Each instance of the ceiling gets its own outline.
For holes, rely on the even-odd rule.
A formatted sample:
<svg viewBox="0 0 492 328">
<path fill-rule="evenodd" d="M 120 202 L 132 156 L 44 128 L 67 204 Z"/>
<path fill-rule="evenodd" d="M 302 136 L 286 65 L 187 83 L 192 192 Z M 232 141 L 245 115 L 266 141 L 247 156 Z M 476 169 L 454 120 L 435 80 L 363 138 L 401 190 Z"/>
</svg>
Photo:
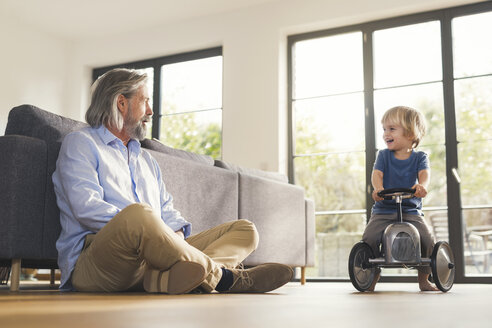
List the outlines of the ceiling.
<svg viewBox="0 0 492 328">
<path fill-rule="evenodd" d="M 40 30 L 58 37 L 69 39 L 89 38 L 95 36 L 112 35 L 188 19 L 236 10 L 269 2 L 274 2 L 280 0 L 0 0 L 0 16 Z"/>
</svg>

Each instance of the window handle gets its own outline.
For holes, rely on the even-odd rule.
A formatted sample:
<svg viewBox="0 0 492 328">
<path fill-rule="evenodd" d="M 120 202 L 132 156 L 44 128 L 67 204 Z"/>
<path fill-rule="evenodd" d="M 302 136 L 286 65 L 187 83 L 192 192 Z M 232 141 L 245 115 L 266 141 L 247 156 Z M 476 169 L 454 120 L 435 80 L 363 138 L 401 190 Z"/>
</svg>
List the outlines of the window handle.
<svg viewBox="0 0 492 328">
<path fill-rule="evenodd" d="M 452 168 L 452 170 L 451 170 L 453 175 L 455 178 L 458 184 L 462 183 L 461 182 L 461 179 L 458 172 L 457 168 Z"/>
</svg>

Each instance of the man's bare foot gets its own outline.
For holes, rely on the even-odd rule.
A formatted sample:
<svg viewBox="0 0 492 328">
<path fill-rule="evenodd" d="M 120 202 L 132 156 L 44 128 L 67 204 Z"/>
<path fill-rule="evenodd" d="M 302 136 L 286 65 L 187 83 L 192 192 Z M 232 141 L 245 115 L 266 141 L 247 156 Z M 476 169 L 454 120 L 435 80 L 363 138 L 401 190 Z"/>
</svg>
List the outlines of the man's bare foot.
<svg viewBox="0 0 492 328">
<path fill-rule="evenodd" d="M 419 287 L 421 291 L 439 291 L 439 289 L 433 284 L 428 281 L 429 274 L 427 274 L 419 272 L 418 275 L 418 279 Z"/>
<path fill-rule="evenodd" d="M 376 268 L 375 276 L 373 281 L 371 285 L 367 290 L 368 291 L 374 291 L 375 289 L 375 287 L 380 278 L 380 276 L 381 270 L 377 269 Z"/>
</svg>

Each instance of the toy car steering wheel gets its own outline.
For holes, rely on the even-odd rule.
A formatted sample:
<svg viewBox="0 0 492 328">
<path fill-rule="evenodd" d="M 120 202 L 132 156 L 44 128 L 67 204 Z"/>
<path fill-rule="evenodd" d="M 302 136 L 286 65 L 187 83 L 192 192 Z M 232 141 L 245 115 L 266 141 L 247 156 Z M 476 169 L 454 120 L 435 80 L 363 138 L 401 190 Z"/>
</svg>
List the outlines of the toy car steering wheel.
<svg viewBox="0 0 492 328">
<path fill-rule="evenodd" d="M 403 199 L 412 198 L 416 191 L 415 189 L 403 188 L 390 188 L 377 192 L 378 196 L 383 198 L 385 200 L 395 200 L 397 207 L 397 222 L 403 222 L 402 203 Z"/>
<path fill-rule="evenodd" d="M 378 196 L 386 200 L 390 200 L 394 199 L 399 196 L 399 197 L 404 198 L 412 198 L 416 191 L 416 189 L 404 188 L 391 188 L 389 189 L 385 189 L 378 192 Z"/>
</svg>

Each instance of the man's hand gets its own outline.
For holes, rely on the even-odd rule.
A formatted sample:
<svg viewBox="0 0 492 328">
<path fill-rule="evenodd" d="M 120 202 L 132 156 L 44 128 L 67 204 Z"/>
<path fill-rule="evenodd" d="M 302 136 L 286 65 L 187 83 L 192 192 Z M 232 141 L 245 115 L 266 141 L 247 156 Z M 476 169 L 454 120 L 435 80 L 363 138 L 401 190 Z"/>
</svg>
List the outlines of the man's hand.
<svg viewBox="0 0 492 328">
<path fill-rule="evenodd" d="M 427 191 L 425 187 L 423 185 L 419 184 L 416 184 L 411 188 L 416 190 L 414 196 L 416 197 L 423 198 L 427 195 Z"/>
<path fill-rule="evenodd" d="M 178 236 L 180 236 L 183 240 L 185 239 L 184 234 L 182 229 L 175 232 Z"/>
</svg>

